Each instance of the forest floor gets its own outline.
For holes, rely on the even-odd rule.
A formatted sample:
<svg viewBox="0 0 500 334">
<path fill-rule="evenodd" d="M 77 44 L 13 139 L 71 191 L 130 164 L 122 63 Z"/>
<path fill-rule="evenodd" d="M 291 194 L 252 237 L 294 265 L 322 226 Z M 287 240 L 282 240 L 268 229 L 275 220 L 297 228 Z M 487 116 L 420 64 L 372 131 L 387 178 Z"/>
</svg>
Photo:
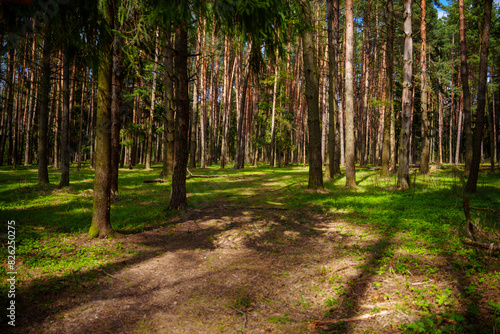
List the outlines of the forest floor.
<svg viewBox="0 0 500 334">
<path fill-rule="evenodd" d="M 74 186 L 65 189 L 32 185 L 37 170 L 0 171 L 0 199 L 2 219 L 15 219 L 18 227 L 16 326 L 13 332 L 22 333 L 390 333 L 409 332 L 432 333 L 493 332 L 500 327 L 500 257 L 469 248 L 460 242 L 460 229 L 463 224 L 460 189 L 463 184 L 453 171 L 433 170 L 434 176 L 415 178 L 414 191 L 400 192 L 394 189 L 394 179 L 379 180 L 376 171 L 366 169 L 358 172 L 358 190 L 343 189 L 343 176 L 326 182 L 324 192 L 307 191 L 307 169 L 300 167 L 284 169 L 248 168 L 242 171 L 210 169 L 191 172 L 220 176 L 216 178 L 193 178 L 188 180 L 190 209 L 177 213 L 164 212 L 169 184 L 144 184 L 144 180 L 155 178 L 158 171 L 123 171 L 121 196 L 113 201 L 112 216 L 115 228 L 124 236 L 111 240 L 89 240 L 86 236 L 91 208 L 91 171 L 74 172 Z M 500 177 L 499 173 L 486 175 L 471 202 L 484 207 L 500 208 Z M 0 329 L 9 327 L 3 318 Z M 481 215 L 481 221 L 496 220 Z M 3 301 L 7 293 L 2 289 Z"/>
</svg>

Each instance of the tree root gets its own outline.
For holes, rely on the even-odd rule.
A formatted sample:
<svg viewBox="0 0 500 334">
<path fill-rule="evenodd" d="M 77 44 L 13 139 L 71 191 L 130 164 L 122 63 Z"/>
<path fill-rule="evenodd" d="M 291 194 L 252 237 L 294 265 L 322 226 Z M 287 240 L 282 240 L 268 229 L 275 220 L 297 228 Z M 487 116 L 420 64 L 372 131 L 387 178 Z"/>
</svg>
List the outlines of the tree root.
<svg viewBox="0 0 500 334">
<path fill-rule="evenodd" d="M 348 322 L 364 320 L 379 316 L 381 316 L 389 314 L 393 312 L 393 310 L 387 310 L 376 313 L 370 314 L 366 314 L 349 318 L 345 318 L 333 320 L 325 321 L 313 321 L 308 325 L 313 328 L 317 328 L 322 326 L 326 326 L 343 322 Z"/>
<path fill-rule="evenodd" d="M 488 233 L 486 232 L 476 224 L 472 220 L 470 212 L 470 209 L 480 210 L 494 212 L 499 212 L 492 209 L 486 208 L 482 208 L 470 207 L 470 202 L 468 197 L 464 197 L 464 212 L 466 219 L 466 231 L 469 237 L 462 238 L 462 242 L 466 244 L 488 250 L 489 252 L 498 251 L 500 250 L 500 243 L 498 242 L 493 243 L 489 242 L 483 242 L 477 241 L 480 237 L 485 238 Z"/>
</svg>

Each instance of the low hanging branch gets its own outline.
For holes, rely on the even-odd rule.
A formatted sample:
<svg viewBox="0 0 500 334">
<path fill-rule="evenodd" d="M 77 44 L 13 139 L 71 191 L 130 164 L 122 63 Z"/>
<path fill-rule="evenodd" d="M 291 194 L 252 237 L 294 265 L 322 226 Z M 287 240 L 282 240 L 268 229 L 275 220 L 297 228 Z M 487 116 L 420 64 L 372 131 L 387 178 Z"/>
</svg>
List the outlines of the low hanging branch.
<svg viewBox="0 0 500 334">
<path fill-rule="evenodd" d="M 471 217 L 470 210 L 471 209 L 494 212 L 498 213 L 498 211 L 492 209 L 486 208 L 482 208 L 470 207 L 470 202 L 468 197 L 464 197 L 464 212 L 466 219 L 466 230 L 469 237 L 462 238 L 463 243 L 484 249 L 486 249 L 491 252 L 500 250 L 500 242 L 490 243 L 477 241 L 478 237 L 485 237 L 488 233 L 474 223 Z M 494 238 L 499 238 L 497 234 Z"/>
</svg>

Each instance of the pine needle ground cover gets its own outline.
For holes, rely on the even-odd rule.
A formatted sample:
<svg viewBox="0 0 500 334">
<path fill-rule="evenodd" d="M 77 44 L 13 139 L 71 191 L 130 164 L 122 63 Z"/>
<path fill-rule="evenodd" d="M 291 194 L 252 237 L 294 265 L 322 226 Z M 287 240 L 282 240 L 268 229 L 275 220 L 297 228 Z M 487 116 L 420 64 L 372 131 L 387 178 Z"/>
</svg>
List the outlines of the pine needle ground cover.
<svg viewBox="0 0 500 334">
<path fill-rule="evenodd" d="M 317 193 L 307 190 L 307 168 L 295 166 L 285 168 L 247 167 L 243 170 L 211 168 L 190 170 L 195 177 L 187 179 L 189 209 L 182 212 L 166 211 L 170 183 L 143 183 L 157 177 L 161 167 L 156 165 L 152 171 L 120 169 L 120 196 L 113 199 L 111 207 L 112 226 L 124 236 L 118 239 L 90 240 L 85 236 L 91 222 L 93 173 L 91 169 L 71 170 L 71 187 L 57 189 L 60 172 L 50 170 L 51 185 L 38 186 L 36 168 L 0 169 L 0 204 L 2 221 L 0 279 L 5 283 L 7 279 L 7 221 L 16 220 L 16 332 L 76 333 L 81 332 L 153 333 L 323 333 L 401 333 L 490 333 L 498 329 L 500 322 L 500 261 L 498 255 L 473 248 L 461 242 L 465 218 L 462 207 L 464 181 L 461 171 L 452 169 L 434 169 L 426 176 L 411 172 L 412 189 L 405 192 L 397 191 L 395 176 L 382 180 L 374 169 L 357 169 L 357 189 L 344 189 L 345 177 L 325 181 L 325 190 Z M 470 196 L 471 207 L 500 209 L 500 175 L 482 172 L 477 193 Z M 496 213 L 472 210 L 473 219 L 494 232 L 499 230 L 500 217 Z M 2 306 L 7 302 L 8 285 L 1 283 Z M 12 329 L 2 316 L 2 328 Z"/>
</svg>

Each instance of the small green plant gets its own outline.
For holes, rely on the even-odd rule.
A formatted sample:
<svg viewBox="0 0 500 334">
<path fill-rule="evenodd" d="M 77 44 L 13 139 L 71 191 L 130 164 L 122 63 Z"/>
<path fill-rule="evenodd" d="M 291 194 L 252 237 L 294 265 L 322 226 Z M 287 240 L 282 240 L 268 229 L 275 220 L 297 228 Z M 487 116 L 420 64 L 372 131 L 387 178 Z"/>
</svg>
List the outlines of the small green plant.
<svg viewBox="0 0 500 334">
<path fill-rule="evenodd" d="M 492 315 L 495 322 L 495 323 L 500 324 L 500 301 L 499 303 L 495 303 L 490 301 L 487 303 L 490 307 L 489 310 Z"/>
<path fill-rule="evenodd" d="M 294 321 L 293 320 L 287 317 L 269 317 L 268 320 L 269 322 L 277 324 L 282 324 L 286 323 Z"/>
<path fill-rule="evenodd" d="M 328 306 L 332 307 L 338 305 L 339 301 L 339 300 L 333 297 L 330 297 L 325 300 L 326 307 L 327 306 Z"/>
</svg>

